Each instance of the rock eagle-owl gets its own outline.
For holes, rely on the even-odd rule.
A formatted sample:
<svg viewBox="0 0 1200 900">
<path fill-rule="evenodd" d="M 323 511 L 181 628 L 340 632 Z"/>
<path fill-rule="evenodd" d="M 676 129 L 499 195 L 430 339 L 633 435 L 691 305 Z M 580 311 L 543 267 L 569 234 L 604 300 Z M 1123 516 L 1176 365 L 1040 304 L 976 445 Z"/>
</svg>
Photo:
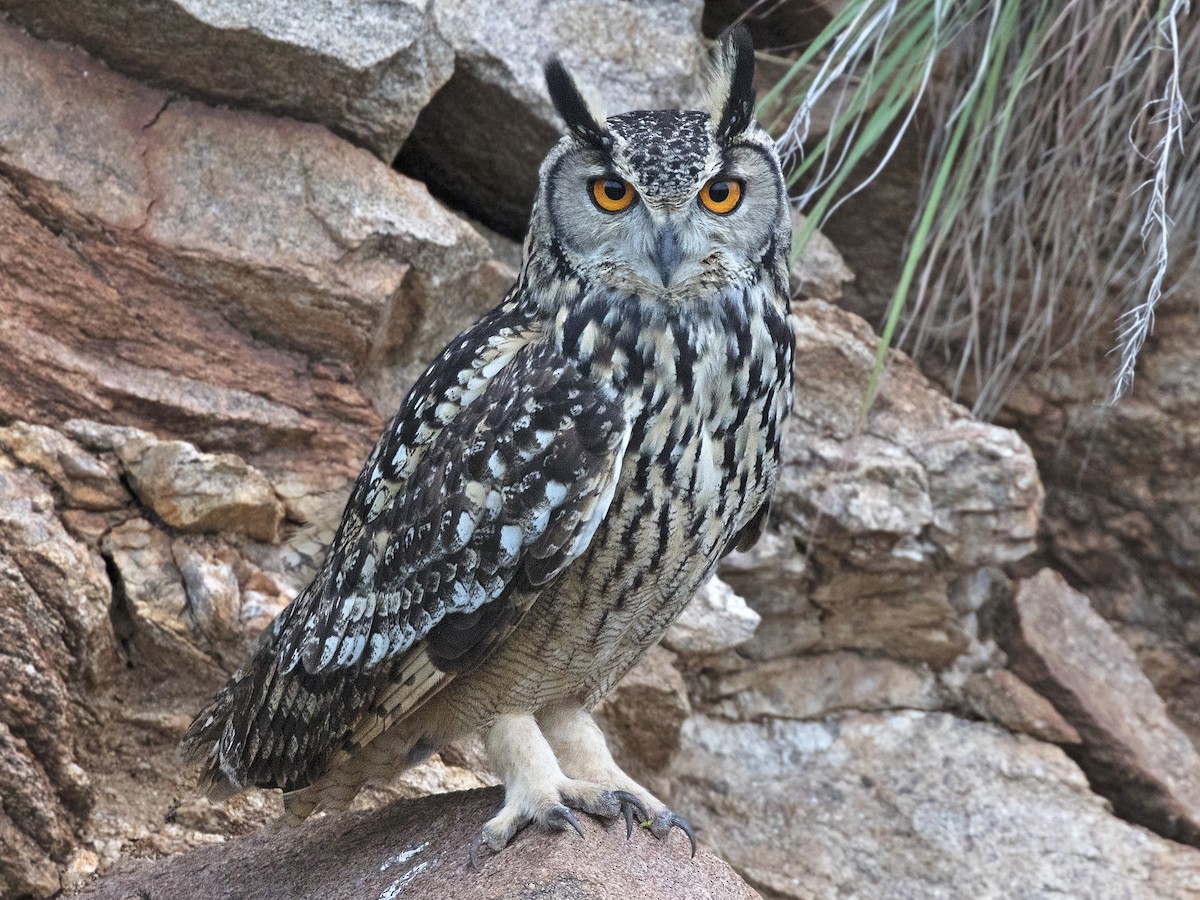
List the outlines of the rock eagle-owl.
<svg viewBox="0 0 1200 900">
<path fill-rule="evenodd" d="M 607 117 L 555 59 L 545 67 L 549 93 L 568 130 L 544 160 L 518 279 L 500 305 L 452 341 L 418 380 L 363 467 L 323 565 L 310 585 L 278 615 L 253 656 L 198 715 L 183 741 L 210 793 L 219 797 L 256 785 L 285 791 L 285 821 L 346 807 L 369 776 L 386 775 L 469 733 L 479 732 L 505 788 L 505 802 L 476 839 L 498 852 L 523 825 L 579 829 L 572 809 L 601 816 L 637 815 L 658 838 L 687 823 L 617 767 L 589 710 L 661 636 L 726 552 L 752 543 L 763 527 L 778 469 L 781 428 L 791 404 L 793 343 L 788 296 L 789 211 L 775 145 L 753 119 L 753 53 L 747 33 L 737 28 L 718 41 L 705 110 L 638 111 Z"/>
</svg>

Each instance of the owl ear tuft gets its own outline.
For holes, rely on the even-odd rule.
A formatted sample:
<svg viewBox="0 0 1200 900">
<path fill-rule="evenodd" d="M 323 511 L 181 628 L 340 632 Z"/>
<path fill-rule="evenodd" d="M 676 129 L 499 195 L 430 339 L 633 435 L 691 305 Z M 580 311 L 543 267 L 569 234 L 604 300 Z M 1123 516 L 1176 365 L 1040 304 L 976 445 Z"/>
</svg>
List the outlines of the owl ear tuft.
<svg viewBox="0 0 1200 900">
<path fill-rule="evenodd" d="M 550 97 L 557 111 L 566 124 L 571 133 L 585 141 L 606 150 L 610 148 L 611 137 L 604 123 L 606 118 L 603 108 L 597 98 L 582 89 L 557 57 L 552 57 L 545 65 L 545 77 Z"/>
<path fill-rule="evenodd" d="M 713 68 L 708 87 L 708 110 L 717 138 L 727 140 L 743 132 L 752 122 L 755 97 L 753 78 L 755 65 L 752 40 L 745 25 L 738 25 L 726 30 L 719 38 L 714 53 Z"/>
</svg>

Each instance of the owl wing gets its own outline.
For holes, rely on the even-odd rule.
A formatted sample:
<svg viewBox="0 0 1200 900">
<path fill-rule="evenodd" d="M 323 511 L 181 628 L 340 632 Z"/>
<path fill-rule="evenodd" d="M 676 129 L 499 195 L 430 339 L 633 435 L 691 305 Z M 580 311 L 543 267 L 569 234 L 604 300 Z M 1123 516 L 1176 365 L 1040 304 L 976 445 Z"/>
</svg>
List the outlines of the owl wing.
<svg viewBox="0 0 1200 900">
<path fill-rule="evenodd" d="M 616 393 L 583 376 L 549 345 L 537 341 L 520 350 L 477 397 L 454 416 L 425 448 L 409 476 L 380 503 L 367 491 L 360 498 L 366 508 L 347 508 L 344 526 L 313 589 L 299 597 L 277 644 L 277 663 L 284 673 L 300 666 L 309 674 L 372 668 L 402 656 L 428 637 L 440 668 L 461 669 L 460 657 L 476 658 L 479 643 L 492 644 L 487 625 L 504 626 L 487 607 L 519 585 L 535 588 L 549 583 L 585 550 L 611 503 L 629 436 L 628 421 Z"/>
</svg>

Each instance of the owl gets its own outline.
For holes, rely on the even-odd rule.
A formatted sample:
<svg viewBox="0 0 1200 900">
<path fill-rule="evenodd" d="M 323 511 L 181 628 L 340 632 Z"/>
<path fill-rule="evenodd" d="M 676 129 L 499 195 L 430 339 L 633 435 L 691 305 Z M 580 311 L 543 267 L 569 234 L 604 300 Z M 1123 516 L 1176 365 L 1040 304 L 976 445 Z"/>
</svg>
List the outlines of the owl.
<svg viewBox="0 0 1200 900">
<path fill-rule="evenodd" d="M 362 469 L 322 568 L 262 637 L 257 650 L 191 724 L 182 747 L 202 767 L 201 784 L 216 798 L 255 786 L 283 789 L 286 825 L 320 810 L 344 810 L 368 777 L 388 776 L 458 739 L 477 732 L 505 788 L 503 806 L 469 846 L 498 852 L 526 825 L 579 831 L 578 812 L 636 822 L 661 839 L 677 826 L 696 844 L 688 823 L 619 768 L 589 711 L 661 636 L 726 552 L 751 545 L 763 529 L 779 467 L 781 428 L 791 406 L 793 341 L 788 298 L 789 207 L 780 162 L 770 138 L 753 120 L 753 51 L 746 31 L 733 29 L 717 43 L 705 110 L 635 111 L 608 117 L 556 59 L 545 66 L 549 93 L 568 130 L 543 162 L 518 280 L 497 307 L 451 342 L 417 381 Z"/>
</svg>

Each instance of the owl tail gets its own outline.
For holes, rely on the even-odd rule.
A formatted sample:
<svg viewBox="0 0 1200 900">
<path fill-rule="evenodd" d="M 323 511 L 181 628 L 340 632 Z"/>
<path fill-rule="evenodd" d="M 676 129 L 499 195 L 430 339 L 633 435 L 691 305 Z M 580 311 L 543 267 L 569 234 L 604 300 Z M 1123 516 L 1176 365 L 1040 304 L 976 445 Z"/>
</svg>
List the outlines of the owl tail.
<svg viewBox="0 0 1200 900">
<path fill-rule="evenodd" d="M 231 716 L 236 706 L 241 681 L 239 672 L 220 690 L 198 714 L 185 733 L 179 744 L 179 755 L 186 765 L 199 766 L 198 787 L 200 792 L 215 800 L 223 800 L 239 792 L 243 788 L 221 767 L 220 748 Z"/>
</svg>

